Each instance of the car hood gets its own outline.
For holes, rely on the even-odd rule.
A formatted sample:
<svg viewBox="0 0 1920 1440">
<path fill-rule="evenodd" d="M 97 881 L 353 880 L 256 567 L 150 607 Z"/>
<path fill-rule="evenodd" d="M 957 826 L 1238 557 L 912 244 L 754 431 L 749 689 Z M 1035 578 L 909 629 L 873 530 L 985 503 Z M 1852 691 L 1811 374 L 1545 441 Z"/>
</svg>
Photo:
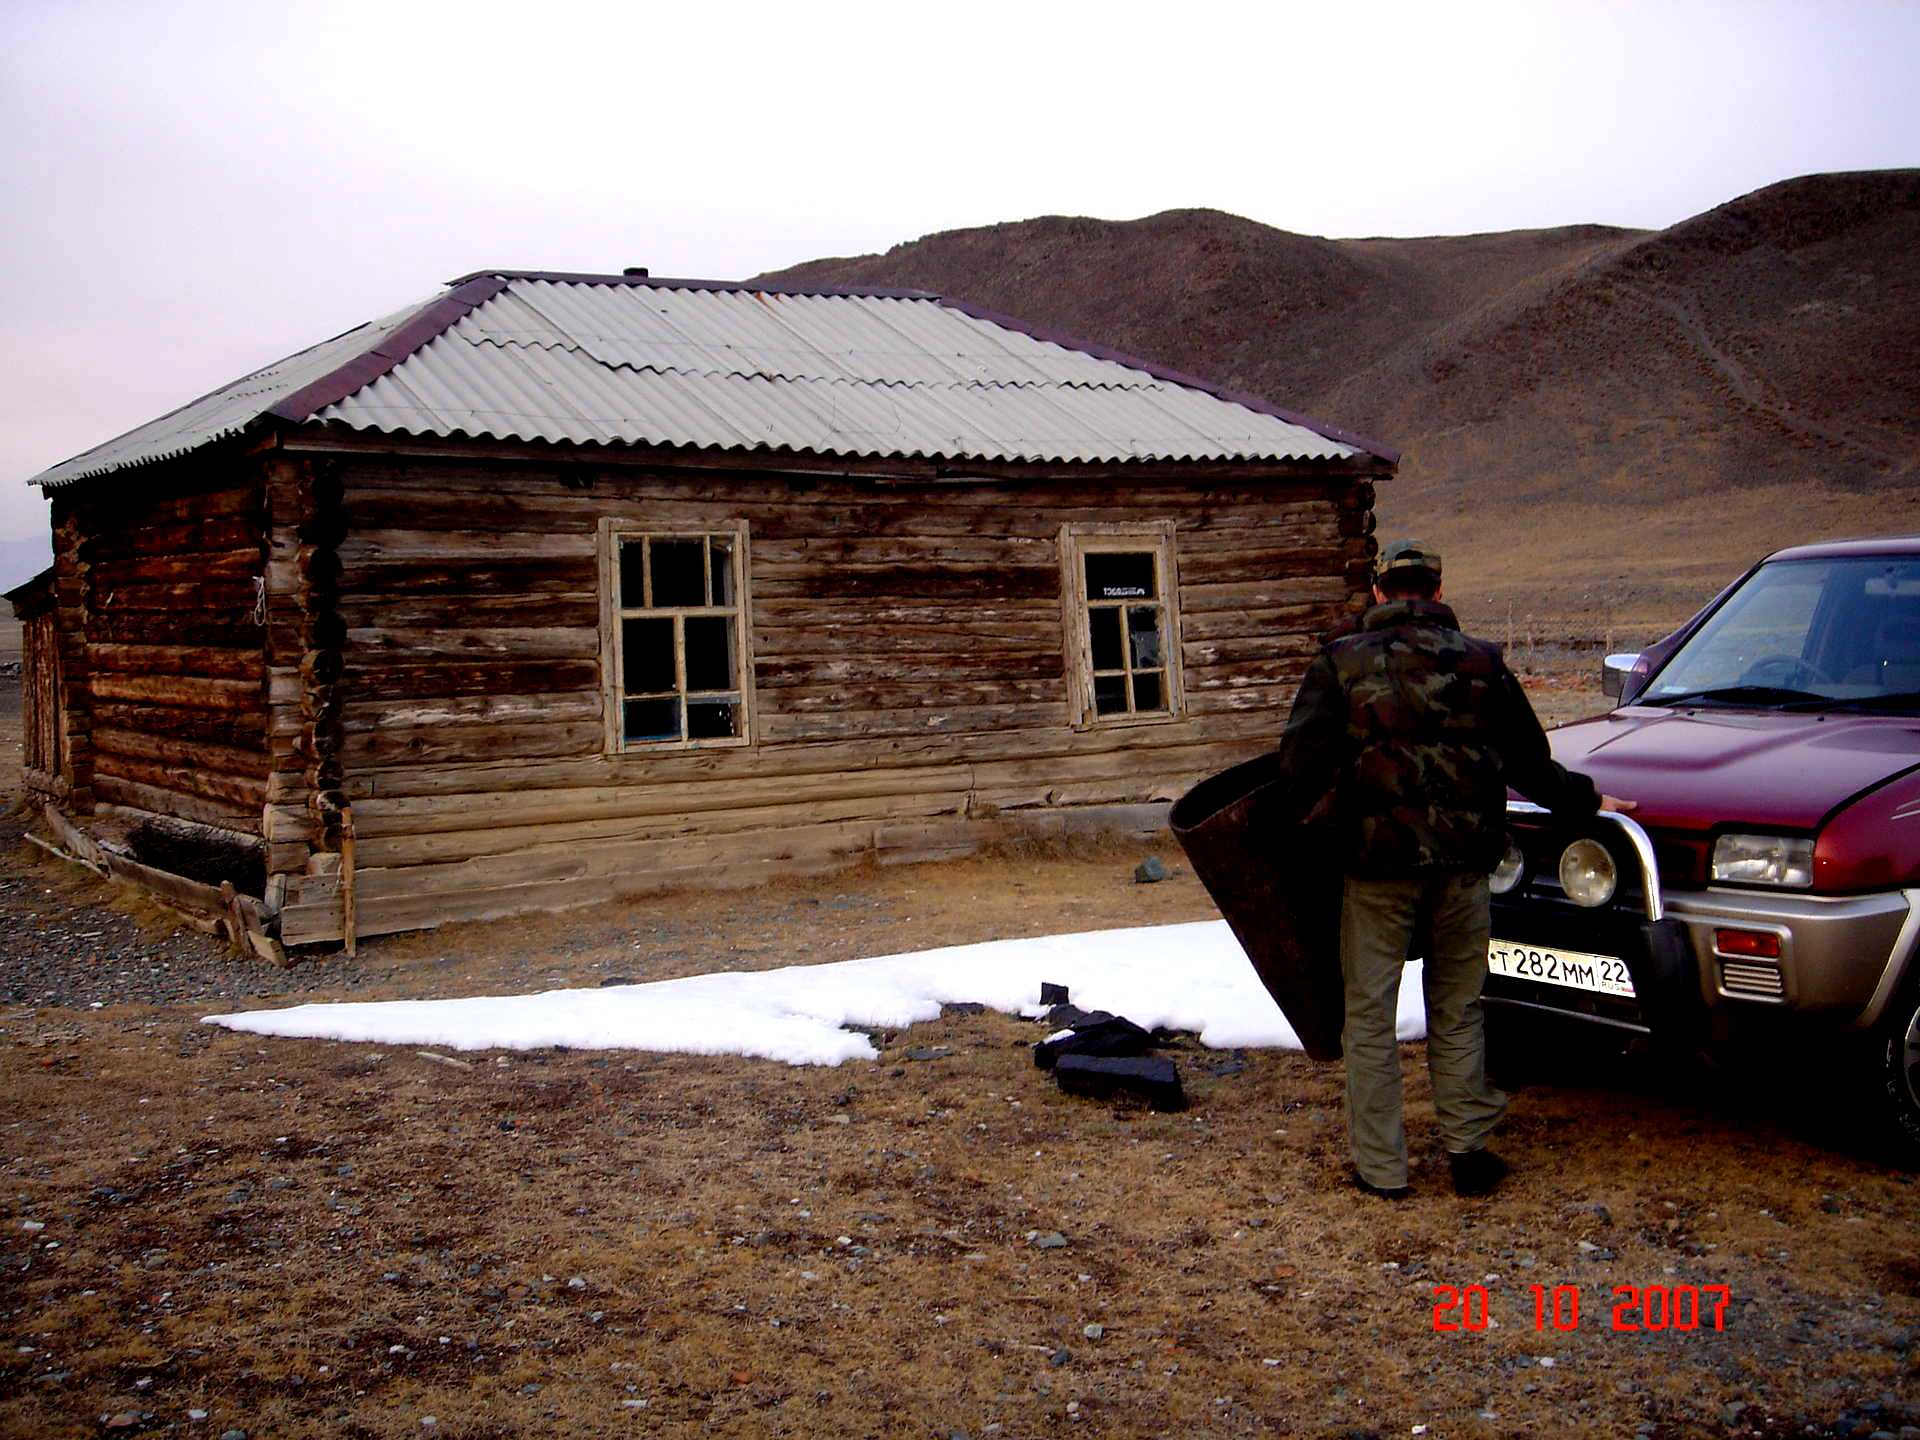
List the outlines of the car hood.
<svg viewBox="0 0 1920 1440">
<path fill-rule="evenodd" d="M 1554 756 L 1560 763 L 1590 776 L 1603 792 L 1639 802 L 1633 818 L 1651 828 L 1702 830 L 1743 824 L 1765 829 L 1812 831 L 1835 808 L 1920 764 L 1920 718 L 1831 714 L 1811 716 L 1728 709 L 1683 709 L 1629 706 L 1604 716 L 1563 727 L 1549 734 Z"/>
</svg>

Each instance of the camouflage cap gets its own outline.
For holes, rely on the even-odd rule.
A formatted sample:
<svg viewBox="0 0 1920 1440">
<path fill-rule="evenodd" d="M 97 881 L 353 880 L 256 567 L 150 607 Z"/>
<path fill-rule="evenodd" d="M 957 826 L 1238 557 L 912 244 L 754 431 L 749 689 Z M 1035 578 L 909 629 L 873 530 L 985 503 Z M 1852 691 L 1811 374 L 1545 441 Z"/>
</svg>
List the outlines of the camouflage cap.
<svg viewBox="0 0 1920 1440">
<path fill-rule="evenodd" d="M 1397 569 L 1417 568 L 1426 570 L 1437 576 L 1442 573 L 1442 562 L 1440 554 L 1420 540 L 1413 538 L 1402 538 L 1388 543 L 1382 550 L 1376 571 L 1380 576 Z"/>
</svg>

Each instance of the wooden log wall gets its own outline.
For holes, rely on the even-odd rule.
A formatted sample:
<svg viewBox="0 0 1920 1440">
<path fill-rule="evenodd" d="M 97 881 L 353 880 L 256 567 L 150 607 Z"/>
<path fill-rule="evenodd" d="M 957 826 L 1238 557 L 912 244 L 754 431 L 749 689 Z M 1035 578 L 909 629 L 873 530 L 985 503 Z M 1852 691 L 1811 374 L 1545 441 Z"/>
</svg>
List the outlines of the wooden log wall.
<svg viewBox="0 0 1920 1440">
<path fill-rule="evenodd" d="M 55 497 L 55 543 L 71 806 L 77 814 L 113 813 L 134 821 L 161 817 L 195 822 L 252 842 L 261 832 L 266 793 L 266 702 L 262 623 L 263 495 L 253 466 L 236 466 L 221 475 L 162 484 L 147 476 L 117 484 L 81 485 L 75 497 Z"/>
<path fill-rule="evenodd" d="M 770 870 L 827 867 L 869 852 L 914 856 L 956 852 L 1018 821 L 1042 830 L 1095 822 L 1150 827 L 1195 779 L 1272 746 L 1318 635 L 1357 605 L 1372 552 L 1372 484 L 1354 475 L 1249 476 L 1200 488 L 1173 478 L 886 486 L 856 480 L 358 458 L 342 459 L 336 610 L 342 637 L 338 738 L 343 800 L 353 808 L 357 926 L 362 935 L 572 903 L 681 883 L 735 883 Z M 604 756 L 596 528 L 605 515 L 664 531 L 748 526 L 754 706 L 750 747 Z M 1062 524 L 1174 521 L 1187 714 L 1167 723 L 1075 729 L 1069 710 L 1059 540 Z M 340 880 L 323 853 L 289 885 L 282 935 L 292 945 L 340 938 Z"/>
</svg>

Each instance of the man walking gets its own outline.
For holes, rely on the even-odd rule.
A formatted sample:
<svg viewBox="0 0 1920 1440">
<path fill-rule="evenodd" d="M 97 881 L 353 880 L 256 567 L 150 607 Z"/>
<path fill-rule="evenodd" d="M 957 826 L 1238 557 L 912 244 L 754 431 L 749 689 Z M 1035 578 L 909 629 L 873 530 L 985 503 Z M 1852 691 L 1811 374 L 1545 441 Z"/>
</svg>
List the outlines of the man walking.
<svg viewBox="0 0 1920 1440">
<path fill-rule="evenodd" d="M 1413 935 L 1423 937 L 1429 1062 L 1437 1119 L 1458 1194 L 1490 1193 L 1508 1168 L 1484 1146 L 1507 1101 L 1487 1080 L 1482 1002 L 1490 924 L 1488 877 L 1506 847 L 1505 805 L 1508 786 L 1563 816 L 1633 808 L 1552 761 L 1544 731 L 1496 645 L 1464 635 L 1452 610 L 1441 603 L 1441 557 L 1418 540 L 1400 540 L 1383 550 L 1369 609 L 1355 631 L 1331 639 L 1304 677 L 1281 745 L 1281 763 L 1303 803 L 1319 797 L 1307 821 L 1330 824 L 1345 872 L 1341 933 L 1345 1002 L 1346 1117 L 1356 1185 L 1368 1193 L 1399 1200 L 1410 1193 L 1396 1025 L 1397 998 Z"/>
</svg>

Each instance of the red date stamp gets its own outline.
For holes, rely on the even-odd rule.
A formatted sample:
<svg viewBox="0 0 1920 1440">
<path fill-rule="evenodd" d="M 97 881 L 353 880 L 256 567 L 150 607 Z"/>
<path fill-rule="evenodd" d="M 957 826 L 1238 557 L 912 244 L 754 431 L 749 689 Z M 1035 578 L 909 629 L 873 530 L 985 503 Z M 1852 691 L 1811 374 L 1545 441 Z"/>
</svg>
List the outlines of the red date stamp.
<svg viewBox="0 0 1920 1440">
<path fill-rule="evenodd" d="M 1732 1293 L 1727 1285 L 1683 1285 L 1613 1286 L 1610 1329 L 1616 1332 L 1694 1331 L 1704 1329 L 1723 1331 Z M 1478 1284 L 1465 1286 L 1433 1285 L 1433 1330 L 1442 1333 L 1485 1331 L 1489 1326 L 1490 1304 L 1488 1287 Z M 1578 1285 L 1531 1286 L 1535 1330 L 1575 1331 L 1582 1326 L 1582 1291 Z"/>
</svg>

